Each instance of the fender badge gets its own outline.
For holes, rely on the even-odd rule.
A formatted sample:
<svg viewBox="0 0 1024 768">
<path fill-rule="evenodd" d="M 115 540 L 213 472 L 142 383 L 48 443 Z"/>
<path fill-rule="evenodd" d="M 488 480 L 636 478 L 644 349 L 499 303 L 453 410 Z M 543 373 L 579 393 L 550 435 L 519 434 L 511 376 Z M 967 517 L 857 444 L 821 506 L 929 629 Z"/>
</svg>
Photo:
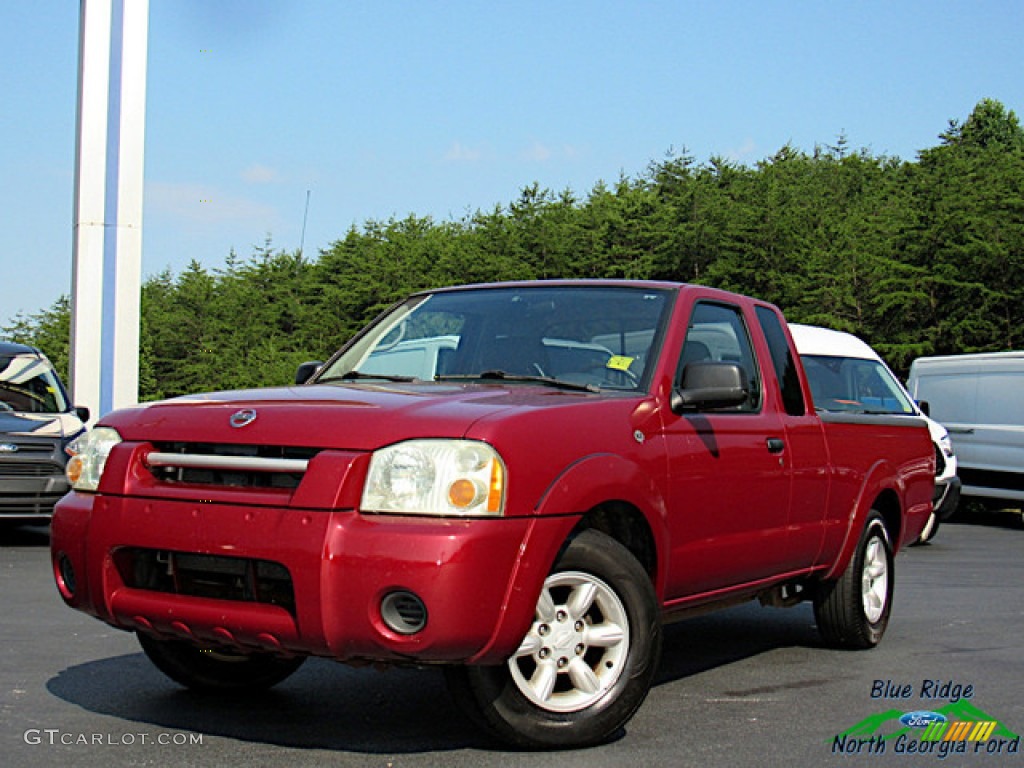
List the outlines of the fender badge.
<svg viewBox="0 0 1024 768">
<path fill-rule="evenodd" d="M 252 423 L 257 417 L 257 412 L 253 409 L 244 409 L 231 414 L 229 421 L 231 427 L 236 428 L 244 427 Z"/>
</svg>

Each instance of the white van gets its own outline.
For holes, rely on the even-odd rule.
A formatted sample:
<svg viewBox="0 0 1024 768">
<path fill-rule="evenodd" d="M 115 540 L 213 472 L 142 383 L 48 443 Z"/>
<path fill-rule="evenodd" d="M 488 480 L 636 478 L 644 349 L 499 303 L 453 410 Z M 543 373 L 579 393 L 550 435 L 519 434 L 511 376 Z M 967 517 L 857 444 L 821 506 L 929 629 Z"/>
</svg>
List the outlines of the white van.
<svg viewBox="0 0 1024 768">
<path fill-rule="evenodd" d="M 1024 352 L 1009 352 L 919 358 L 912 363 L 908 386 L 912 395 L 925 406 L 932 417 L 947 427 L 953 440 L 960 463 L 960 473 L 964 496 L 1010 500 L 1024 503 Z"/>
<path fill-rule="evenodd" d="M 924 543 L 934 537 L 940 521 L 949 517 L 956 508 L 960 494 L 957 459 L 947 431 L 943 426 L 925 415 L 877 353 L 870 346 L 854 335 L 820 327 L 795 324 L 789 324 L 793 339 L 804 366 L 816 408 L 821 410 L 881 413 L 918 417 L 926 421 L 935 447 L 936 463 L 936 481 L 932 515 L 919 540 Z"/>
</svg>

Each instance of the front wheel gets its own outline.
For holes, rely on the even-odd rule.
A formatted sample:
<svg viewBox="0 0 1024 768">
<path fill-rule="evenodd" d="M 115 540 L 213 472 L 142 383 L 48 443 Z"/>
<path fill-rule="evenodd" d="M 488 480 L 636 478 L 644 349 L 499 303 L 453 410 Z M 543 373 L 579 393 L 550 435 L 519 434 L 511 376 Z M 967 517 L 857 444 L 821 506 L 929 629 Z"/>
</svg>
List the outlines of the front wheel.
<svg viewBox="0 0 1024 768">
<path fill-rule="evenodd" d="M 531 627 L 517 650 L 505 665 L 452 667 L 445 674 L 454 697 L 470 717 L 508 743 L 527 748 L 578 747 L 598 743 L 611 737 L 630 719 L 649 692 L 660 654 L 662 634 L 656 597 L 649 577 L 634 556 L 613 538 L 592 529 L 577 535 L 564 550 L 542 588 Z"/>
<path fill-rule="evenodd" d="M 894 560 L 892 546 L 883 519 L 877 511 L 872 510 L 869 514 L 852 560 L 839 579 L 821 584 L 814 599 L 814 610 L 819 630 L 826 642 L 839 647 L 858 649 L 869 648 L 877 645 L 885 631 L 891 610 L 894 586 Z"/>
<path fill-rule="evenodd" d="M 306 657 L 286 658 L 264 653 L 243 654 L 212 648 L 202 648 L 183 641 L 159 639 L 139 632 L 138 639 L 146 655 L 160 671 L 179 684 L 195 690 L 223 692 L 238 691 L 254 691 L 268 688 L 282 681 L 299 668 Z"/>
</svg>

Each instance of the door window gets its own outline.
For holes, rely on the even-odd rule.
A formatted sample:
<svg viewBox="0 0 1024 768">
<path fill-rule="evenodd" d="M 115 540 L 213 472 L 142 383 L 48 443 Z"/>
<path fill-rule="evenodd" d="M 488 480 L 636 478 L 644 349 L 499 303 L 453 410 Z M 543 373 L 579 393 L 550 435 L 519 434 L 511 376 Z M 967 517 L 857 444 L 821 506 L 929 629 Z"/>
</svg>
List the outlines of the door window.
<svg viewBox="0 0 1024 768">
<path fill-rule="evenodd" d="M 723 412 L 753 412 L 759 410 L 761 401 L 760 378 L 748 331 L 739 307 L 715 302 L 698 302 L 694 308 L 676 374 L 676 385 L 681 386 L 686 368 L 691 363 L 706 361 L 716 361 L 736 363 L 742 368 L 749 386 L 750 395 L 746 403 L 731 409 L 723 409 Z"/>
<path fill-rule="evenodd" d="M 769 308 L 760 306 L 756 308 L 758 320 L 765 335 L 777 380 L 781 387 L 783 403 L 787 414 L 791 416 L 805 415 L 806 407 L 793 352 L 788 342 L 780 320 L 777 314 Z"/>
</svg>

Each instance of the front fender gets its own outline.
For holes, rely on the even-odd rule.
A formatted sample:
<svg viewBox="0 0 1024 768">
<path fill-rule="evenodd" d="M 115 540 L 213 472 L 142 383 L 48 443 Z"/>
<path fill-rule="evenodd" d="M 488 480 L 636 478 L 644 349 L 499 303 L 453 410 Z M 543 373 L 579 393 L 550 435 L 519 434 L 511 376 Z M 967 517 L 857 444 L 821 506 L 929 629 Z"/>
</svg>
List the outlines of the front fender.
<svg viewBox="0 0 1024 768">
<path fill-rule="evenodd" d="M 468 663 L 501 663 L 518 647 L 533 621 L 536 603 L 544 581 L 550 573 L 572 531 L 590 510 L 611 501 L 625 503 L 638 509 L 646 518 L 659 552 L 663 550 L 667 509 L 663 495 L 653 482 L 650 475 L 635 464 L 615 454 L 602 453 L 584 457 L 565 468 L 544 491 L 534 509 L 536 520 L 522 546 L 522 551 L 510 580 L 500 623 L 490 643 Z M 660 577 L 663 569 L 659 567 L 655 587 L 660 595 Z"/>
<path fill-rule="evenodd" d="M 608 502 L 624 503 L 638 510 L 646 520 L 654 541 L 656 554 L 667 551 L 667 521 L 668 509 L 664 492 L 653 480 L 653 474 L 634 462 L 612 453 L 600 453 L 585 457 L 569 466 L 552 482 L 537 504 L 536 513 L 542 515 L 584 514 Z M 657 595 L 662 595 L 665 569 L 658 557 L 655 581 Z"/>
</svg>

